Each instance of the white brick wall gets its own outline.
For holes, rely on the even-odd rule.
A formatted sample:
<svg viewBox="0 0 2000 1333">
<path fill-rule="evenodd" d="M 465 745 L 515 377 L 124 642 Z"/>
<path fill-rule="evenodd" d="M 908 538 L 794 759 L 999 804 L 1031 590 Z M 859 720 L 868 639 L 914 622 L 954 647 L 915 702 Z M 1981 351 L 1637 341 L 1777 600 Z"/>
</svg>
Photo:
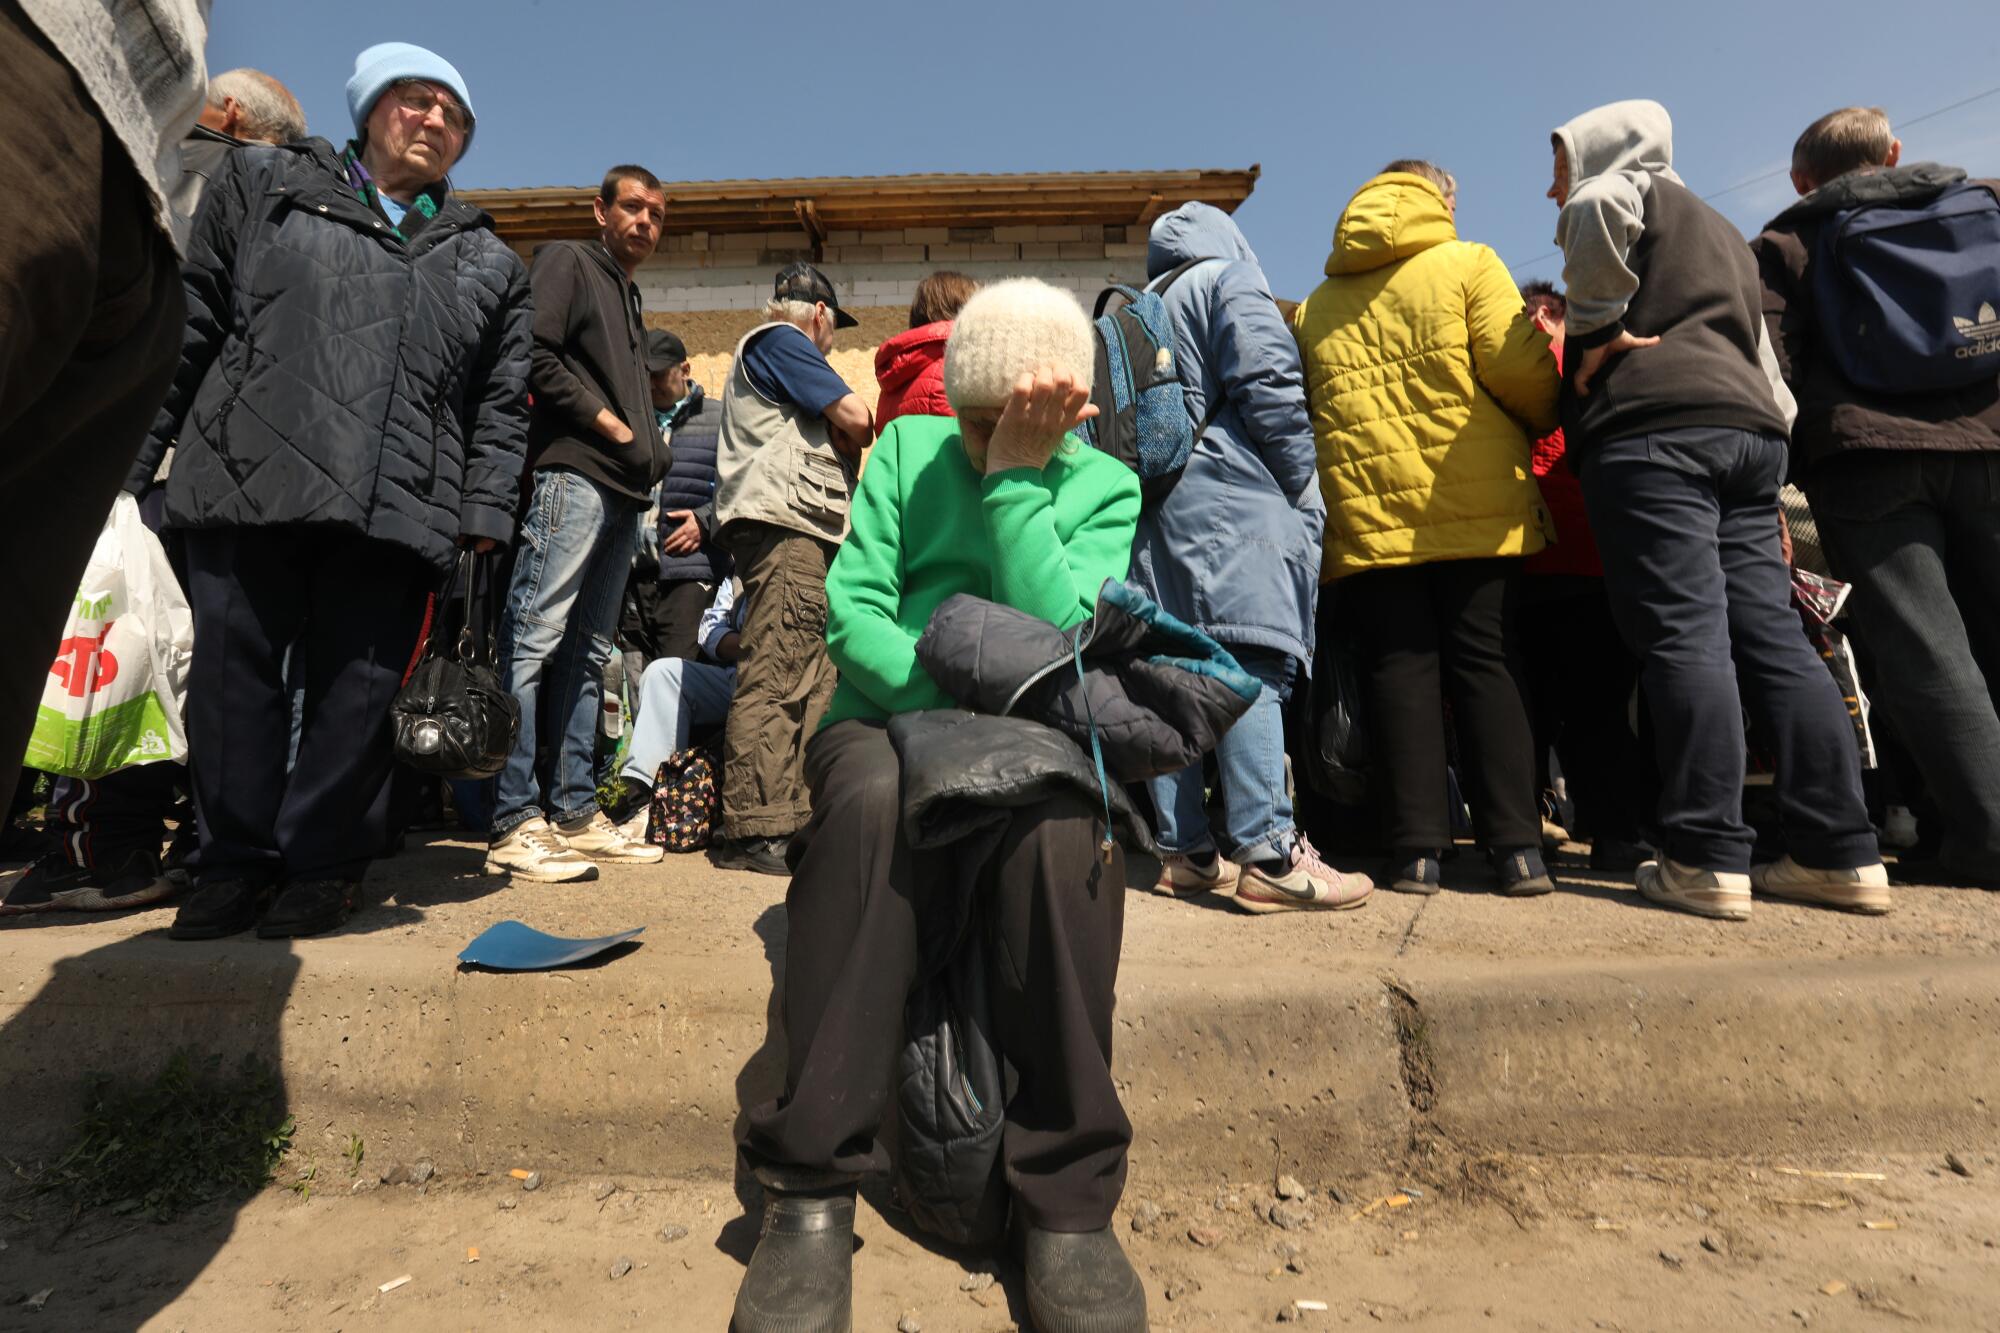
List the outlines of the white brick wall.
<svg viewBox="0 0 2000 1333">
<path fill-rule="evenodd" d="M 829 232 L 821 264 L 846 303 L 858 307 L 908 305 L 921 278 L 940 268 L 954 268 L 984 282 L 1030 274 L 1072 291 L 1087 303 L 1108 283 L 1143 281 L 1146 248 L 1142 240 L 1126 241 L 1124 229 L 1113 229 L 1108 241 L 1104 227 L 1064 226 L 958 229 L 983 239 L 954 241 L 948 228 L 914 228 L 903 231 Z M 662 312 L 756 310 L 769 296 L 771 279 L 784 264 L 810 253 L 804 236 L 735 234 L 693 236 L 663 250 L 639 270 L 638 281 L 647 309 Z"/>
</svg>

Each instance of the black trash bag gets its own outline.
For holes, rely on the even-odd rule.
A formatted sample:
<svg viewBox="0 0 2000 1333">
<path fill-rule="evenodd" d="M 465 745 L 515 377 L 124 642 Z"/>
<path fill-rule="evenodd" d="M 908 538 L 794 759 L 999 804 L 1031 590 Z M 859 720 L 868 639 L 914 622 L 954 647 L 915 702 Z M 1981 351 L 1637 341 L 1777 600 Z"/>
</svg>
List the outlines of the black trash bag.
<svg viewBox="0 0 2000 1333">
<path fill-rule="evenodd" d="M 455 578 L 459 595 L 454 603 L 449 586 L 439 600 L 437 615 L 415 668 L 391 703 L 395 758 L 418 771 L 452 779 L 486 779 L 500 774 L 511 752 L 520 726 L 519 704 L 503 686 L 496 662 L 497 616 L 491 615 L 492 579 L 485 580 L 485 595 L 475 596 L 478 555 L 462 552 Z"/>
<path fill-rule="evenodd" d="M 1307 783 L 1324 797 L 1342 805 L 1361 806 L 1371 801 L 1372 781 L 1371 738 L 1367 728 L 1358 660 L 1350 644 L 1337 636 L 1322 637 L 1310 690 L 1297 692 L 1306 700 L 1306 712 L 1303 743 Z"/>
</svg>

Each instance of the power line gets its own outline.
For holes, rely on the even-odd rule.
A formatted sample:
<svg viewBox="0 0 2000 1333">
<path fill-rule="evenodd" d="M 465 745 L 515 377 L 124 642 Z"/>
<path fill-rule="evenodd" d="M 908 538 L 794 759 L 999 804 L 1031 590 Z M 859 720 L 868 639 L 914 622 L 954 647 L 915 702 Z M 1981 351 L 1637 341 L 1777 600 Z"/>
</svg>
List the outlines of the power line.
<svg viewBox="0 0 2000 1333">
<path fill-rule="evenodd" d="M 1957 101 L 1905 121 L 1897 122 L 1895 127 L 1900 130 L 1935 118 L 2000 93 L 2000 84 Z M 1789 165 L 1770 170 L 1701 196 L 1704 201 L 1710 201 L 1763 182 L 1790 173 Z M 1528 268 L 1562 254 L 1558 248 L 1511 268 Z"/>
</svg>

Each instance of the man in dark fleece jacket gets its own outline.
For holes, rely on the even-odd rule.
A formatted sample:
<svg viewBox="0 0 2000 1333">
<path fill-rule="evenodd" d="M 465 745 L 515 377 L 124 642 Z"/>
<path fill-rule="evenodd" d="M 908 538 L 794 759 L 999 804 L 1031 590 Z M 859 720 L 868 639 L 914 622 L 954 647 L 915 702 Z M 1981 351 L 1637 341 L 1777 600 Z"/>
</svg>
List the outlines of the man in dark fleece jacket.
<svg viewBox="0 0 2000 1333">
<path fill-rule="evenodd" d="M 1996 632 L 1995 607 L 2000 605 L 2000 382 L 1991 375 L 1964 387 L 1917 394 L 1885 394 L 1858 387 L 1842 375 L 1826 342 L 1814 295 L 1819 234 L 1836 213 L 1872 205 L 1916 209 L 1966 179 L 1963 171 L 1933 163 L 1898 166 L 1901 148 L 1881 110 L 1846 107 L 1821 118 L 1802 134 L 1793 151 L 1792 181 L 1803 198 L 1772 221 L 1753 244 L 1763 285 L 1763 311 L 1779 361 L 1801 407 L 1793 438 L 1821 538 L 1834 573 L 1855 585 L 1851 609 L 1878 676 L 1878 703 L 1921 774 L 1946 828 L 1938 862 L 1925 876 L 2000 888 L 2000 724 L 1992 679 L 1981 669 L 1974 640 Z M 2000 294 L 2000 281 L 1989 292 L 1969 294 L 1989 300 Z M 2000 273 L 2000 252 L 1984 268 Z M 2000 196 L 2000 181 L 1979 183 Z"/>
<path fill-rule="evenodd" d="M 500 653 L 522 720 L 513 752 L 498 779 L 487 871 L 544 883 L 596 878 L 595 861 L 658 861 L 660 849 L 627 839 L 597 808 L 594 757 L 603 672 L 611 653 L 641 512 L 666 469 L 668 448 L 654 415 L 636 270 L 656 249 L 664 220 L 664 191 L 657 178 L 640 166 L 618 166 L 606 174 L 594 207 L 601 234 L 595 242 L 551 241 L 537 250 L 530 272 L 534 306 L 529 457 L 534 483 L 502 626 Z M 558 737 L 555 755 L 538 753 L 543 736 Z"/>
<path fill-rule="evenodd" d="M 1661 760 L 1660 858 L 1641 864 L 1634 879 L 1644 897 L 1721 920 L 1748 919 L 1753 891 L 1877 914 L 1890 908 L 1886 877 L 1863 802 L 1858 753 L 1840 692 L 1801 632 L 1779 543 L 1778 491 L 1785 474 L 1792 403 L 1764 332 L 1755 266 L 1736 229 L 1687 189 L 1672 169 L 1671 118 L 1657 102 L 1629 100 L 1596 109 L 1554 131 L 1554 184 L 1569 303 L 1561 423 L 1577 463 L 1619 630 L 1641 662 Z M 1777 753 L 1777 796 L 1790 852 L 1773 865 L 1750 866 L 1754 835 L 1742 818 L 1745 704 Z"/>
</svg>

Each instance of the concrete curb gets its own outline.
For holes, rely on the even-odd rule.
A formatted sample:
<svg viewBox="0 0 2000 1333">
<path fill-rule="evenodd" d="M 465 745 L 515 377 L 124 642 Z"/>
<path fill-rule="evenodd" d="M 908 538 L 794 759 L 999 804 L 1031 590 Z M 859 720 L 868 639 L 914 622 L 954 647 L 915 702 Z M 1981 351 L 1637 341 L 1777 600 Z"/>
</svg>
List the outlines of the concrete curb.
<svg viewBox="0 0 2000 1333">
<path fill-rule="evenodd" d="M 1260 1178 L 1279 1160 L 1332 1174 L 1380 1168 L 1421 1135 L 1439 1135 L 1470 1151 L 1623 1152 L 1704 1155 L 1859 1148 L 1893 1152 L 2000 1138 L 2000 1062 L 1990 1058 L 2000 1022 L 2000 965 L 1985 957 L 1906 957 L 1836 961 L 1413 962 L 1331 975 L 1301 963 L 1255 969 L 1128 962 L 1121 978 L 1117 1070 L 1135 1130 L 1134 1173 L 1155 1180 Z M 78 956 L 58 929 L 12 934 L 8 988 L 0 1007 L 0 1087 L 8 1088 L 0 1149 L 17 1153 L 51 1141 L 73 1115 L 85 1071 L 148 1073 L 177 1045 L 262 1057 L 281 1069 L 302 1146 L 366 1138 L 371 1163 L 428 1155 L 446 1172 L 535 1167 L 704 1179 L 729 1174 L 737 1103 L 775 1091 L 778 1051 L 766 1037 L 770 974 L 747 949 L 714 958 L 641 951 L 597 970 L 515 976 L 454 972 L 446 956 L 377 936 L 327 940 L 301 951 L 175 944 L 147 934 Z"/>
</svg>

